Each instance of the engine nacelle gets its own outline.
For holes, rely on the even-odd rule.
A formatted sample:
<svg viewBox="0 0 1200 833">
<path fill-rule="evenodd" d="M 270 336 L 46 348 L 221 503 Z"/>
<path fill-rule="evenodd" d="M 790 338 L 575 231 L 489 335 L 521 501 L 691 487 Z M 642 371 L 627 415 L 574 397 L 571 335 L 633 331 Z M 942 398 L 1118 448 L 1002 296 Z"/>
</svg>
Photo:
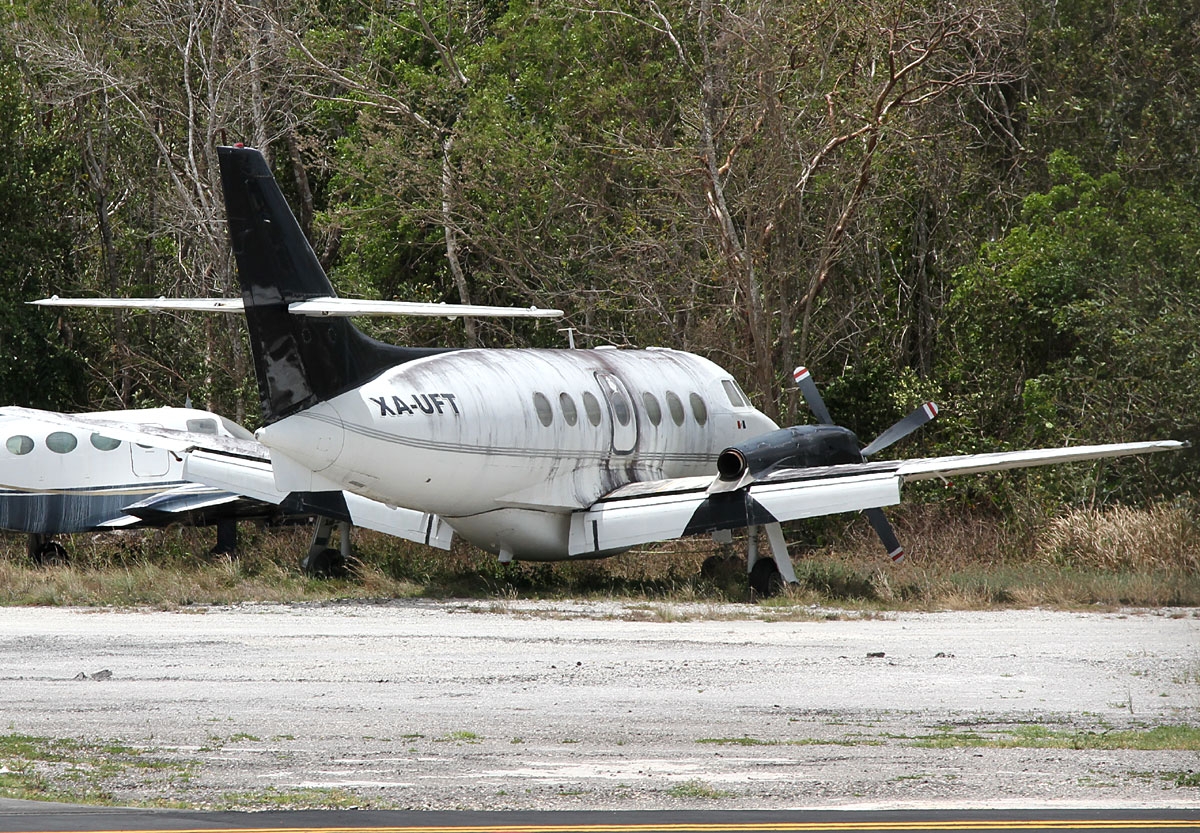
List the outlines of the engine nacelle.
<svg viewBox="0 0 1200 833">
<path fill-rule="evenodd" d="M 824 466 L 863 462 L 858 438 L 851 430 L 835 425 L 801 425 L 777 430 L 725 449 L 718 457 L 717 466 L 719 479 L 726 481 L 736 481 L 747 472 L 756 475 L 768 468 L 778 465 L 793 467 Z"/>
</svg>

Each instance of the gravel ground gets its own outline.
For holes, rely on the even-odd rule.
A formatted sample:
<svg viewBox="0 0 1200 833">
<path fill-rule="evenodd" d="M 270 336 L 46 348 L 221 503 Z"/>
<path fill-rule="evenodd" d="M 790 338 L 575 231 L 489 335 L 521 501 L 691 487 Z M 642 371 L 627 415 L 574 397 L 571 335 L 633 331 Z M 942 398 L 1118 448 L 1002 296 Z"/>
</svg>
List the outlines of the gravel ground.
<svg viewBox="0 0 1200 833">
<path fill-rule="evenodd" d="M 1167 610 L 1090 613 L 1034 611 L 911 613 L 834 617 L 813 609 L 801 622 L 754 607 L 551 602 L 448 603 L 392 601 L 377 604 L 255 605 L 172 612 L 0 608 L 0 734 L 112 742 L 137 747 L 136 762 L 85 778 L 49 761 L 45 773 L 99 785 L 121 803 L 176 801 L 195 807 L 368 806 L 422 809 L 789 808 L 1106 806 L 1200 808 L 1200 752 L 968 745 L 969 736 L 1008 740 L 1041 729 L 1066 735 L 1200 724 L 1200 610 Z"/>
</svg>

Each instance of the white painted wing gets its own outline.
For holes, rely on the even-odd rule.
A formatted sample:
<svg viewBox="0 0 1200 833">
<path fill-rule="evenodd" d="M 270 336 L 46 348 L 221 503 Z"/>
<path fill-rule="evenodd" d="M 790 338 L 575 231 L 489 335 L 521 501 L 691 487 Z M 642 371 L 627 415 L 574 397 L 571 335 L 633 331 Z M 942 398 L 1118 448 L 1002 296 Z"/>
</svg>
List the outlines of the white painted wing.
<svg viewBox="0 0 1200 833">
<path fill-rule="evenodd" d="M 187 455 L 184 462 L 184 478 L 278 505 L 293 497 L 293 493 L 279 489 L 275 483 L 274 472 L 270 461 L 197 449 Z M 401 507 L 394 507 L 348 492 L 342 492 L 352 524 L 442 549 L 450 549 L 453 531 L 439 516 Z"/>
<path fill-rule="evenodd" d="M 583 557 L 620 551 L 635 546 L 700 533 L 882 507 L 900 502 L 900 485 L 909 481 L 1184 449 L 1188 444 L 1176 441 L 1157 441 L 990 453 L 809 468 L 779 469 L 735 492 L 714 489 L 712 478 L 698 477 L 635 483 L 614 490 L 586 509 L 572 513 L 568 554 Z"/>
<path fill-rule="evenodd" d="M 899 461 L 898 472 L 905 482 L 927 479 L 1081 461 L 1130 456 L 1165 451 L 1177 451 L 1189 447 L 1187 442 L 1169 440 L 1142 442 L 1024 450 Z"/>
<path fill-rule="evenodd" d="M 324 297 L 289 303 L 289 312 L 299 315 L 341 317 L 362 316 L 459 317 L 518 317 L 541 318 L 563 316 L 562 310 L 513 307 L 353 299 L 336 297 Z M 245 309 L 241 298 L 64 298 L 54 297 L 28 302 L 37 306 L 136 309 L 156 311 L 195 311 L 240 313 Z"/>
</svg>

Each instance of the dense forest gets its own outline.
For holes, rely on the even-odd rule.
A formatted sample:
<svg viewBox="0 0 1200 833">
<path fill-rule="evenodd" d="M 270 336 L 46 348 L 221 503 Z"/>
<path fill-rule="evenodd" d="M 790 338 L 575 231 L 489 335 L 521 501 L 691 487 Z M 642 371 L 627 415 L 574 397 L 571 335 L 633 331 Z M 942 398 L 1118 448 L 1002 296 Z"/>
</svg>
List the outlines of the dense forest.
<svg viewBox="0 0 1200 833">
<path fill-rule="evenodd" d="M 943 413 L 905 451 L 951 453 L 1035 445 L 1165 438 L 1200 440 L 1200 97 L 1200 9 L 1193 0 L 838 0 L 731 2 L 707 0 L 33 0 L 0 9 L 0 319 L 0 402 L 66 410 L 181 404 L 187 398 L 254 427 L 258 402 L 239 318 L 33 309 L 24 302 L 47 295 L 230 296 L 235 286 L 217 179 L 215 147 L 240 141 L 263 149 L 341 295 L 562 307 L 561 324 L 392 321 L 373 325 L 381 338 L 412 345 L 565 346 L 569 327 L 580 345 L 669 346 L 700 352 L 732 370 L 761 409 L 787 423 L 809 419 L 786 384 L 796 363 L 813 368 L 835 417 L 868 439 L 924 398 L 938 401 Z M 1037 488 L 1069 500 L 1180 498 L 1190 490 L 1191 454 L 1117 466 L 1100 483 L 1095 471 L 1037 474 Z"/>
</svg>

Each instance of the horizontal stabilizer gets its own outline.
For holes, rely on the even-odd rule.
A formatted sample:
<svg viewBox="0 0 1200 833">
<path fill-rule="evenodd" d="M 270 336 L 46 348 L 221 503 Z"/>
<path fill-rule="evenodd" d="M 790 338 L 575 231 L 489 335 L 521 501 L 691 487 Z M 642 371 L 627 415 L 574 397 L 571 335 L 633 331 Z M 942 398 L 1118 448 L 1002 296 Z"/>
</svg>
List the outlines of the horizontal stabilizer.
<svg viewBox="0 0 1200 833">
<path fill-rule="evenodd" d="M 537 318 L 562 317 L 562 310 L 551 309 L 436 303 L 350 299 L 337 297 L 323 297 L 290 303 L 287 310 L 292 314 L 316 317 L 388 316 L 433 317 L 514 317 Z M 28 302 L 33 305 L 49 307 L 77 307 L 163 311 L 191 311 L 241 313 L 245 307 L 241 298 L 66 298 L 54 297 Z"/>
</svg>

